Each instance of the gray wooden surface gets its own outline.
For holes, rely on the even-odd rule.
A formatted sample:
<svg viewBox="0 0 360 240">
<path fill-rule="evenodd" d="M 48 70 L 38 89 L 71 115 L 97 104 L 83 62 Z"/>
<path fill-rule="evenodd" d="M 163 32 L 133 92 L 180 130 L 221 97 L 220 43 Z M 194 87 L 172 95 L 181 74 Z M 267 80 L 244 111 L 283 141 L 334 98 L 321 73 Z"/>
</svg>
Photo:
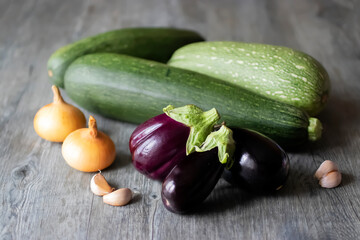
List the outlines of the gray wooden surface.
<svg viewBox="0 0 360 240">
<path fill-rule="evenodd" d="M 360 86 L 360 1 L 350 0 L 258 1 L 214 0 L 210 1 L 190 0 L 127 0 L 117 1 L 33 0 L 15 1 L 0 0 L 0 217 L 0 239 L 360 239 Z M 93 195 L 88 187 L 92 174 L 79 172 L 70 168 L 61 157 L 61 144 L 47 142 L 36 135 L 32 125 L 33 117 L 38 109 L 51 101 L 52 95 L 47 77 L 46 64 L 49 55 L 58 48 L 77 39 L 113 29 L 138 26 L 172 26 L 197 30 L 209 40 L 231 40 L 268 43 L 292 47 L 310 54 L 322 62 L 331 76 L 332 90 L 329 104 L 320 116 L 325 128 L 323 139 L 297 152 L 290 153 L 291 169 L 290 176 L 284 189 L 273 196 L 253 196 L 231 187 L 223 181 L 219 182 L 214 191 L 196 214 L 176 215 L 169 212 L 163 207 L 159 194 L 161 185 L 144 177 L 135 171 L 132 165 L 128 148 L 128 138 L 136 126 L 131 124 L 119 122 L 96 115 L 99 128 L 111 136 L 117 146 L 117 158 L 114 165 L 102 173 L 116 187 L 130 187 L 141 192 L 127 207 L 113 207 L 103 204 L 102 199 Z M 338 163 L 343 174 L 343 184 L 335 189 L 321 189 L 311 176 L 324 159 L 330 159 Z M 68 97 L 64 93 L 64 98 L 71 103 Z M 84 111 L 87 117 L 91 113 Z"/>
</svg>

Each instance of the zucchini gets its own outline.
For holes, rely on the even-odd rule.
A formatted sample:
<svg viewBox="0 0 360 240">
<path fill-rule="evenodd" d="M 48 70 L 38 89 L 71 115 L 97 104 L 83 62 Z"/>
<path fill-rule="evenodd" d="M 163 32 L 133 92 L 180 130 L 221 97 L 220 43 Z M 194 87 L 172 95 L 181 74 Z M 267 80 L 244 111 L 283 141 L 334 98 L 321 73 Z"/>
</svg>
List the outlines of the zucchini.
<svg viewBox="0 0 360 240">
<path fill-rule="evenodd" d="M 83 56 L 75 60 L 68 68 L 65 75 L 65 89 L 69 97 L 78 104 L 88 110 L 108 117 L 134 123 L 141 123 L 150 118 L 162 113 L 162 108 L 170 104 L 177 107 L 189 104 L 193 104 L 205 109 L 216 108 L 228 126 L 247 128 L 260 132 L 272 138 L 284 146 L 297 145 L 309 140 L 317 140 L 321 135 L 321 123 L 315 118 L 309 118 L 305 112 L 293 106 L 275 101 L 253 93 L 247 90 L 235 87 L 229 83 L 194 72 L 173 67 L 157 62 L 119 54 L 105 53 L 97 53 Z"/>
<path fill-rule="evenodd" d="M 317 115 L 323 108 L 328 98 L 330 83 L 328 74 L 322 65 L 312 57 L 304 53 L 285 47 L 276 46 L 261 44 L 237 42 L 204 42 L 198 43 L 190 44 L 179 49 L 175 52 L 169 62 L 170 65 L 181 68 L 196 71 L 220 79 L 278 101 L 293 105 L 304 110 L 311 116 Z"/>
<path fill-rule="evenodd" d="M 129 28 L 127 29 L 123 29 L 111 31 L 83 39 L 63 47 L 54 52 L 49 59 L 47 64 L 49 77 L 51 83 L 59 87 L 63 87 L 63 77 L 68 65 L 78 57 L 86 54 L 100 52 L 107 52 L 120 53 L 162 62 L 168 61 L 174 51 L 182 46 L 190 43 L 205 40 L 197 33 L 192 31 L 179 29 L 167 28 Z"/>
</svg>

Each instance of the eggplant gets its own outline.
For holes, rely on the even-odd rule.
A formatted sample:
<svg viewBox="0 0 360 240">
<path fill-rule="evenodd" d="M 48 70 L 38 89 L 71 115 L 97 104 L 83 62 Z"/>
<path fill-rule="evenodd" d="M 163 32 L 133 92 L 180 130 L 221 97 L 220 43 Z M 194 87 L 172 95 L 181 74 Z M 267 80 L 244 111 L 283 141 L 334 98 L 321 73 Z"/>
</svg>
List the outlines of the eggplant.
<svg viewBox="0 0 360 240">
<path fill-rule="evenodd" d="M 185 158 L 186 155 L 194 151 L 196 146 L 200 146 L 208 134 L 212 131 L 213 127 L 220 117 L 215 108 L 205 112 L 193 105 L 187 105 L 183 107 L 175 108 L 170 105 L 164 109 L 164 113 L 148 120 L 136 128 L 132 134 L 129 141 L 129 147 L 132 157 L 132 161 L 134 166 L 139 172 L 152 179 L 158 180 L 162 181 L 179 161 Z"/>
<path fill-rule="evenodd" d="M 190 128 L 181 123 L 178 122 L 169 117 L 165 114 L 162 114 L 150 119 L 135 129 L 130 138 L 129 146 L 134 166 L 138 171 L 150 178 L 161 180 L 165 178 L 166 176 L 177 163 L 186 156 L 186 142 L 190 132 Z"/>
<path fill-rule="evenodd" d="M 223 178 L 230 183 L 238 186 L 255 193 L 269 193 L 279 189 L 283 186 L 288 176 L 289 170 L 289 159 L 285 151 L 275 142 L 269 138 L 254 131 L 243 129 L 233 128 L 233 138 L 236 143 L 236 149 L 234 155 L 234 162 L 231 168 L 224 171 Z"/>
<path fill-rule="evenodd" d="M 185 213 L 192 210 L 204 201 L 211 192 L 222 175 L 224 168 L 224 164 L 221 164 L 218 158 L 218 151 L 216 147 L 210 150 L 203 152 L 195 152 L 187 156 L 175 166 L 165 179 L 162 185 L 161 197 L 165 207 L 170 211 L 176 213 Z"/>
<path fill-rule="evenodd" d="M 184 213 L 191 210 L 203 202 L 211 192 L 220 178 L 224 170 L 224 166 L 232 163 L 232 159 L 235 149 L 235 143 L 232 137 L 232 131 L 223 124 L 219 130 L 209 134 L 201 147 L 196 147 L 196 152 L 193 153 L 187 156 L 177 164 L 167 176 L 163 182 L 161 195 L 163 203 L 168 210 L 177 213 Z"/>
</svg>

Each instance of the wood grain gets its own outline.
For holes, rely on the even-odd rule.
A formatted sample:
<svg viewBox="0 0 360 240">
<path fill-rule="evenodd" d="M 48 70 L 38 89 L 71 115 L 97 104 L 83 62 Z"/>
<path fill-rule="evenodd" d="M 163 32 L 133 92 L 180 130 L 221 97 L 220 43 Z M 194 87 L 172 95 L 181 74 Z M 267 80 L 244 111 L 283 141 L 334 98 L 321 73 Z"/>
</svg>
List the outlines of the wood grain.
<svg viewBox="0 0 360 240">
<path fill-rule="evenodd" d="M 142 1 L 138 0 L 106 1 L 85 0 L 73 1 L 38 0 L 16 1 L 0 0 L 0 213 L 0 239 L 307 239 L 359 239 L 360 233 L 360 93 L 360 1 L 321 0 L 287 1 L 276 0 L 266 1 L 242 1 L 156 0 Z M 171 26 L 196 30 L 210 40 L 228 40 L 258 42 L 287 46 L 306 52 L 320 61 L 328 71 L 331 78 L 332 88 L 329 104 L 320 116 L 325 128 L 323 139 L 296 152 L 289 153 L 291 164 L 290 176 L 284 188 L 275 195 L 267 196 L 254 196 L 230 186 L 223 179 L 219 182 L 214 191 L 197 212 L 185 215 L 172 214 L 163 207 L 160 196 L 161 184 L 147 179 L 132 168 L 128 145 L 129 136 L 136 126 L 108 119 L 95 115 L 99 128 L 110 135 L 117 147 L 117 158 L 115 164 L 102 173 L 114 187 L 130 187 L 140 192 L 127 207 L 113 207 L 103 204 L 102 199 L 93 195 L 88 187 L 92 174 L 78 172 L 67 166 L 61 155 L 61 144 L 48 142 L 39 138 L 33 130 L 32 121 L 37 109 L 51 101 L 52 97 L 46 71 L 46 62 L 51 53 L 61 46 L 87 36 L 113 29 L 138 26 Z M 333 189 L 321 189 L 313 178 L 313 174 L 322 161 L 327 159 L 337 162 L 343 174 L 343 181 L 340 187 Z M 64 93 L 65 100 L 71 102 Z M 91 114 L 84 110 L 87 117 Z"/>
</svg>

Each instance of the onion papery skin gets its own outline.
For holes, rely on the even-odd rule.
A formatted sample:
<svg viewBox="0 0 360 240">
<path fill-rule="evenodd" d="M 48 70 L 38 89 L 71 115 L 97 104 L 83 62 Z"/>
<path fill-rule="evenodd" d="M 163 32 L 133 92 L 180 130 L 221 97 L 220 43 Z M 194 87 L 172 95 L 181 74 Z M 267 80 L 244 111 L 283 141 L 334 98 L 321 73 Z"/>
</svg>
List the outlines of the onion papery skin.
<svg viewBox="0 0 360 240">
<path fill-rule="evenodd" d="M 62 154 L 67 164 L 76 169 L 80 171 L 87 172 L 95 172 L 104 169 L 108 167 L 114 162 L 116 155 L 116 151 L 115 146 L 113 142 L 109 136 L 100 131 L 97 131 L 97 136 L 95 137 L 91 135 L 91 129 L 87 128 L 83 128 L 75 131 L 69 134 L 63 143 L 62 150 Z"/>
<path fill-rule="evenodd" d="M 86 119 L 84 115 L 80 110 L 73 106 L 69 104 L 65 103 L 50 103 L 41 108 L 36 114 L 34 118 L 34 128 L 37 134 L 42 138 L 49 141 L 56 142 L 63 142 L 68 135 L 72 132 L 78 129 L 86 127 Z"/>
</svg>

